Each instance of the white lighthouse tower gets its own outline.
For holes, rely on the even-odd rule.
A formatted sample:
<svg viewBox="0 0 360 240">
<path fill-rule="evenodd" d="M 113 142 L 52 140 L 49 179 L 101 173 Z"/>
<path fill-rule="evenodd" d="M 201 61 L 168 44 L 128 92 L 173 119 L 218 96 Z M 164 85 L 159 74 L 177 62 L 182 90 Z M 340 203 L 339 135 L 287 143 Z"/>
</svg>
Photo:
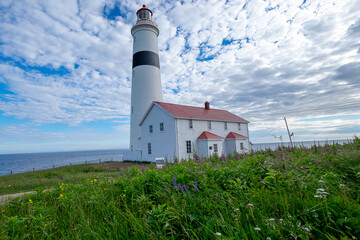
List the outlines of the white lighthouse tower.
<svg viewBox="0 0 360 240">
<path fill-rule="evenodd" d="M 137 20 L 131 29 L 131 33 L 133 37 L 133 51 L 132 74 L 131 105 L 130 147 L 131 151 L 140 150 L 141 129 L 140 128 L 139 123 L 150 105 L 154 101 L 163 101 L 160 71 L 160 65 L 158 53 L 158 40 L 159 30 L 156 24 L 152 19 L 153 12 L 144 5 L 136 12 Z"/>
</svg>

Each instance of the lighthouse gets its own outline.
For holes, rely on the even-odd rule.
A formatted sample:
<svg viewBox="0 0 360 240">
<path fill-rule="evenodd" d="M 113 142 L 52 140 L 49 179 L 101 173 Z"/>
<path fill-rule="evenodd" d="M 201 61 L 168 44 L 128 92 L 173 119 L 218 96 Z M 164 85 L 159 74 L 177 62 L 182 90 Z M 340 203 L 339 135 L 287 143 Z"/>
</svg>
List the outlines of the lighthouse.
<svg viewBox="0 0 360 240">
<path fill-rule="evenodd" d="M 131 101 L 130 130 L 130 151 L 140 150 L 141 130 L 139 124 L 145 113 L 153 101 L 163 101 L 160 71 L 160 64 L 158 52 L 158 40 L 159 30 L 156 24 L 152 19 L 153 12 L 144 5 L 136 13 L 137 19 L 131 30 L 131 33 L 133 37 L 133 50 L 132 73 Z"/>
</svg>

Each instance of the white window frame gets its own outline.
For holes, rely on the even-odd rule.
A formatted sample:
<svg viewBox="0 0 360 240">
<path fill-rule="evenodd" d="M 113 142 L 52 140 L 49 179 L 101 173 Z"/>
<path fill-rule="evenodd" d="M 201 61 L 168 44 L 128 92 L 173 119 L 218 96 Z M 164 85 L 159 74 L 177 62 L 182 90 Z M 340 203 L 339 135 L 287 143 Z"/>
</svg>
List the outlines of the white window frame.
<svg viewBox="0 0 360 240">
<path fill-rule="evenodd" d="M 214 153 L 218 153 L 218 144 L 215 144 L 213 145 L 214 149 Z"/>
<path fill-rule="evenodd" d="M 160 122 L 160 132 L 164 132 L 164 122 Z"/>
<path fill-rule="evenodd" d="M 188 140 L 186 142 L 186 147 L 187 153 L 191 153 L 192 151 L 191 142 L 192 141 Z"/>
<path fill-rule="evenodd" d="M 148 155 L 151 155 L 152 153 L 152 148 L 151 143 L 148 143 Z"/>
</svg>

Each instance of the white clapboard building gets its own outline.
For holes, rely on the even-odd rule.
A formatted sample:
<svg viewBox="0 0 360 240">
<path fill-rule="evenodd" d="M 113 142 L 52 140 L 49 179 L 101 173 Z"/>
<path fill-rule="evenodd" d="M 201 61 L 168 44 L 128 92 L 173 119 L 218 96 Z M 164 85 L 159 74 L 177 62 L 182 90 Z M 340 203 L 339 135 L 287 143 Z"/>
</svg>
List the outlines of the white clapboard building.
<svg viewBox="0 0 360 240">
<path fill-rule="evenodd" d="M 196 107 L 160 102 L 153 102 L 139 124 L 141 128 L 140 147 L 141 145 L 141 159 L 144 161 L 155 161 L 155 158 L 163 157 L 171 161 L 176 158 L 179 159 L 187 159 L 195 154 L 201 157 L 209 157 L 215 153 L 219 155 L 226 154 L 232 154 L 235 152 L 244 152 L 250 149 L 248 134 L 248 121 L 225 110 L 211 109 L 207 101 L 204 107 Z"/>
<path fill-rule="evenodd" d="M 200 156 L 207 157 L 215 153 L 219 155 L 250 150 L 248 135 L 248 121 L 225 110 L 210 109 L 209 103 L 205 102 L 205 107 L 196 107 L 173 104 L 163 102 L 160 69 L 160 63 L 158 53 L 158 42 L 159 30 L 152 18 L 153 12 L 144 5 L 136 13 L 137 19 L 131 30 L 133 38 L 133 53 L 130 128 L 130 151 L 124 152 L 123 159 L 137 161 L 153 161 L 157 158 L 165 158 L 169 161 L 176 159 L 187 159 L 195 153 Z"/>
</svg>

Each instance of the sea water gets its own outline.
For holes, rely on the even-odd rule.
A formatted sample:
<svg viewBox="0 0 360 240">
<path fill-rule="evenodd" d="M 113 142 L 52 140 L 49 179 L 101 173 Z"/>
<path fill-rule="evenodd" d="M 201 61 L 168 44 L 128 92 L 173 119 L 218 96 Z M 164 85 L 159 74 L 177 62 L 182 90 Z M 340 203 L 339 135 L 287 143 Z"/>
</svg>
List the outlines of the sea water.
<svg viewBox="0 0 360 240">
<path fill-rule="evenodd" d="M 36 170 L 41 170 L 46 169 L 73 164 L 96 163 L 108 161 L 122 161 L 122 154 L 124 150 L 98 150 L 96 151 L 85 151 L 63 152 L 41 153 L 8 154 L 0 154 L 0 176 L 9 174 L 14 173 L 19 173 Z"/>
</svg>

